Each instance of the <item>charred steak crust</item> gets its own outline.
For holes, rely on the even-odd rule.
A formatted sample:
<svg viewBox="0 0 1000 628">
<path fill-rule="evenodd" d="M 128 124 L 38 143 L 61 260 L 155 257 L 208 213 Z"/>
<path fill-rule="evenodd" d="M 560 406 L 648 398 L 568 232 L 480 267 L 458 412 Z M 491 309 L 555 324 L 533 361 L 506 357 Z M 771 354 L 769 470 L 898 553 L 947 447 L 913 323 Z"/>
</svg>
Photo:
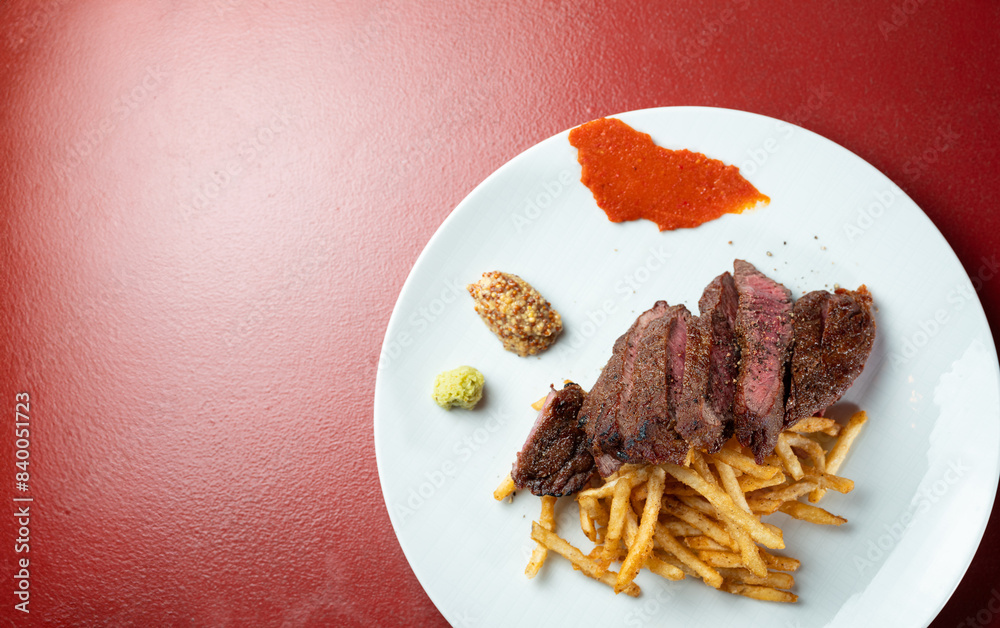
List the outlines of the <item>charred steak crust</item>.
<svg viewBox="0 0 1000 628">
<path fill-rule="evenodd" d="M 676 431 L 693 447 L 713 453 L 719 450 L 733 432 L 733 415 L 732 410 L 738 363 L 738 352 L 734 337 L 734 327 L 738 297 L 732 274 L 726 272 L 715 278 L 706 288 L 699 302 L 700 316 L 691 318 L 687 325 L 688 330 L 681 390 L 676 415 Z"/>
<path fill-rule="evenodd" d="M 699 302 L 700 315 L 693 318 L 683 305 L 672 307 L 662 300 L 640 315 L 628 330 L 617 339 L 610 358 L 578 412 L 577 424 L 602 476 L 609 476 L 625 462 L 684 462 L 690 447 L 716 452 L 732 436 L 752 451 L 758 464 L 773 452 L 780 432 L 802 418 L 820 412 L 839 399 L 862 370 L 874 344 L 875 326 L 868 289 L 811 292 L 793 304 L 790 291 L 743 260 L 734 260 L 734 272 L 720 274 L 706 288 Z"/>
<path fill-rule="evenodd" d="M 511 476 L 517 489 L 527 489 L 534 495 L 564 496 L 576 493 L 587 485 L 595 470 L 595 462 L 584 433 L 578 426 L 577 417 L 586 395 L 581 387 L 574 383 L 568 383 L 559 391 L 551 387 L 528 437 L 513 466 Z"/>
<path fill-rule="evenodd" d="M 584 403 L 579 414 L 579 424 L 585 431 L 600 474 L 607 477 L 625 462 L 645 462 L 682 461 L 687 454 L 687 444 L 674 430 L 676 404 L 683 367 L 687 319 L 689 314 L 684 306 L 670 306 L 664 301 L 659 301 L 639 316 L 627 332 L 616 340 L 612 355 Z"/>
<path fill-rule="evenodd" d="M 665 301 L 657 301 L 654 306 L 639 316 L 626 333 L 619 337 L 614 344 L 612 355 L 586 399 L 579 413 L 579 424 L 584 429 L 601 475 L 606 476 L 617 470 L 624 461 L 632 461 L 624 451 L 620 419 L 634 388 L 636 373 L 636 359 L 642 339 L 651 323 L 668 312 L 669 306 Z"/>
<path fill-rule="evenodd" d="M 791 293 L 787 288 L 765 276 L 751 264 L 737 259 L 734 264 L 734 279 L 738 295 L 738 304 L 735 323 L 735 337 L 740 356 L 733 408 L 735 433 L 739 442 L 751 450 L 760 465 L 773 450 L 784 424 L 787 373 L 793 334 Z"/>
<path fill-rule="evenodd" d="M 651 321 L 637 348 L 635 384 L 619 421 L 624 446 L 625 460 L 629 462 L 646 462 L 654 464 L 665 462 L 683 463 L 690 446 L 676 431 L 676 411 L 684 369 L 687 329 L 690 314 L 683 304 L 667 308 L 663 315 Z"/>
<path fill-rule="evenodd" d="M 578 416 L 578 425 L 585 433 L 586 440 L 602 476 L 610 475 L 620 467 L 621 462 L 614 454 L 621 446 L 621 438 L 618 431 L 617 416 L 619 409 L 619 395 L 628 331 L 616 340 L 611 357 L 584 401 Z"/>
<path fill-rule="evenodd" d="M 793 308 L 794 347 L 790 367 L 791 373 L 789 395 L 786 405 L 784 426 L 789 427 L 801 419 L 826 409 L 840 398 L 862 371 L 874 344 L 876 326 L 871 308 L 872 298 L 866 287 L 862 286 L 856 291 L 839 289 L 832 293 L 825 291 L 810 292 L 798 299 Z"/>
</svg>

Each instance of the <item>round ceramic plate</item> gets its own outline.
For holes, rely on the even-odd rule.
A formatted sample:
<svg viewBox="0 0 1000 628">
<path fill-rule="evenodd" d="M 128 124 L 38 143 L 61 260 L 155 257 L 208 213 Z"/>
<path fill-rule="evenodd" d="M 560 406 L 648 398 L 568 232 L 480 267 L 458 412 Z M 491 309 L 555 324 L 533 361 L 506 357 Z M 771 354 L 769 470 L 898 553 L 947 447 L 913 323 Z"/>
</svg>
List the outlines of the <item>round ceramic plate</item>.
<svg viewBox="0 0 1000 628">
<path fill-rule="evenodd" d="M 616 116 L 667 148 L 687 148 L 734 165 L 771 201 L 768 207 L 716 220 L 694 229 L 660 232 L 652 222 L 610 223 L 580 180 L 580 167 L 565 132 L 533 146 L 488 177 L 450 215 L 421 254 L 401 292 L 386 333 L 376 381 L 374 428 L 379 475 L 393 527 L 416 576 L 445 617 L 456 626 L 497 625 L 715 626 L 741 624 L 785 626 L 924 625 L 932 620 L 959 583 L 982 537 L 997 487 L 1000 444 L 1000 380 L 996 351 L 976 292 L 983 281 L 968 276 L 934 225 L 898 187 L 855 154 L 804 129 L 767 117 L 729 110 L 683 107 L 635 111 Z M 737 258 L 746 259 L 798 296 L 810 290 L 868 285 L 877 306 L 878 339 L 864 372 L 831 412 L 837 418 L 862 407 L 871 419 L 840 472 L 857 483 L 853 493 L 826 495 L 822 506 L 850 520 L 841 527 L 815 526 L 775 515 L 768 519 L 785 529 L 786 553 L 803 561 L 796 578 L 797 605 L 767 604 L 716 591 L 695 580 L 672 582 L 641 572 L 641 597 L 629 598 L 583 576 L 561 557 L 551 556 L 537 577 L 529 581 L 522 573 L 533 546 L 529 529 L 540 501 L 524 491 L 510 503 L 494 501 L 492 491 L 506 475 L 536 416 L 530 404 L 567 378 L 589 388 L 610 356 L 613 341 L 659 298 L 695 310 L 703 287 Z M 491 269 L 518 274 L 538 289 L 563 316 L 565 332 L 548 352 L 526 359 L 505 351 L 477 316 L 465 287 Z M 434 404 L 429 393 L 436 373 L 465 364 L 479 368 L 488 379 L 485 400 L 473 411 L 445 411 Z M 558 530 L 587 549 L 572 499 L 562 499 L 557 512 Z"/>
</svg>

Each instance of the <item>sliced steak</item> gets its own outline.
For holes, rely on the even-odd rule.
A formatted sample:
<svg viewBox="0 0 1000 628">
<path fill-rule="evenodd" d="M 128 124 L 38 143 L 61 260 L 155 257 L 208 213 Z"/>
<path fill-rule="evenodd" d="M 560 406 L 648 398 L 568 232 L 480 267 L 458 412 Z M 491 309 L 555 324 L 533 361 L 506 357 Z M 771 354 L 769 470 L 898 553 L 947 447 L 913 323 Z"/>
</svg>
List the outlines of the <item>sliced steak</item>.
<svg viewBox="0 0 1000 628">
<path fill-rule="evenodd" d="M 793 336 L 791 293 L 787 288 L 765 276 L 751 264 L 737 259 L 734 263 L 734 279 L 738 295 L 738 305 L 735 323 L 735 335 L 740 357 L 733 408 L 735 433 L 740 443 L 751 449 L 759 465 L 772 452 L 784 423 L 789 353 Z"/>
<path fill-rule="evenodd" d="M 626 352 L 629 335 L 639 323 L 638 319 L 629 331 L 618 338 L 614 344 L 611 357 L 586 397 L 578 415 L 578 426 L 585 431 L 587 442 L 596 461 L 597 467 L 602 477 L 612 474 L 621 466 L 622 461 L 613 453 L 621 449 L 621 436 L 618 430 L 617 420 Z"/>
<path fill-rule="evenodd" d="M 655 464 L 666 462 L 682 463 L 686 457 L 689 445 L 676 431 L 676 411 L 684 371 L 687 329 L 690 314 L 683 304 L 666 308 L 662 315 L 650 321 L 638 344 L 635 362 L 635 382 L 629 397 L 621 399 L 624 407 L 618 419 L 623 445 L 623 460 L 629 462 L 645 462 Z"/>
<path fill-rule="evenodd" d="M 583 389 L 575 383 L 567 383 L 559 392 L 552 387 L 522 449 L 517 455 L 511 475 L 516 487 L 520 489 L 528 489 L 532 494 L 560 496 L 573 494 L 585 487 L 595 470 L 595 461 L 588 445 L 585 433 L 578 427 L 577 416 L 586 396 Z"/>
<path fill-rule="evenodd" d="M 733 401 L 735 394 L 735 383 L 738 372 L 738 351 L 733 334 L 738 302 L 738 296 L 733 276 L 727 272 L 714 279 L 706 288 L 699 302 L 700 316 L 693 318 L 688 322 L 682 386 L 676 414 L 676 430 L 692 447 L 716 453 L 733 433 Z"/>
<path fill-rule="evenodd" d="M 657 301 L 653 307 L 639 315 L 628 331 L 616 340 L 611 357 L 589 393 L 579 413 L 579 425 L 585 430 L 600 474 L 605 477 L 618 469 L 623 462 L 640 462 L 641 458 L 626 451 L 625 442 L 627 438 L 633 445 L 644 423 L 634 414 L 623 424 L 629 434 L 623 434 L 622 418 L 625 414 L 634 391 L 639 390 L 650 381 L 657 380 L 661 382 L 657 387 L 666 396 L 666 358 L 660 359 L 661 365 L 655 373 L 649 372 L 649 365 L 656 363 L 655 350 L 656 342 L 647 341 L 646 336 L 665 340 L 667 336 L 658 320 L 676 312 L 664 301 Z M 653 404 L 654 393 L 646 403 Z M 640 377 L 644 383 L 636 383 Z"/>
<path fill-rule="evenodd" d="M 784 426 L 788 427 L 799 420 L 824 410 L 838 400 L 861 373 L 874 345 L 876 327 L 871 308 L 872 298 L 863 285 L 856 292 L 840 289 L 833 293 L 826 291 L 812 291 L 797 300 L 793 308 L 794 338 L 789 396 L 786 405 Z"/>
</svg>

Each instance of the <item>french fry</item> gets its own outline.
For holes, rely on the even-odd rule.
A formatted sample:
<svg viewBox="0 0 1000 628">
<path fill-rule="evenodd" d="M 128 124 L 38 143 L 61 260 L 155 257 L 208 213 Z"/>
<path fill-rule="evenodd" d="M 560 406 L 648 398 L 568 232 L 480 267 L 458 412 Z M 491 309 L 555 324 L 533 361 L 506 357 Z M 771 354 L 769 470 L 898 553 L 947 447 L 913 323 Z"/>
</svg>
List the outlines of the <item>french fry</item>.
<svg viewBox="0 0 1000 628">
<path fill-rule="evenodd" d="M 599 498 L 613 497 L 615 489 L 619 482 L 627 481 L 631 487 L 647 481 L 652 467 L 645 467 L 624 472 L 620 468 L 617 476 L 612 479 L 609 478 L 603 486 L 585 489 L 579 492 L 578 496 Z"/>
<path fill-rule="evenodd" d="M 839 470 L 862 427 L 867 421 L 867 414 L 863 411 L 859 411 L 850 418 L 848 423 L 841 432 L 839 437 L 827 457 L 827 466 L 826 471 L 835 475 Z"/>
<path fill-rule="evenodd" d="M 725 583 L 721 589 L 731 593 L 763 601 L 784 602 L 789 603 L 796 602 L 798 598 L 795 594 L 770 587 L 752 585 L 735 583 Z"/>
<path fill-rule="evenodd" d="M 670 463 L 665 463 L 663 466 L 666 471 L 682 482 L 701 493 L 719 512 L 722 517 L 732 520 L 746 529 L 753 539 L 766 547 L 774 549 L 784 549 L 783 539 L 761 523 L 757 518 L 738 507 L 728 495 L 720 488 L 707 482 L 692 470 Z"/>
<path fill-rule="evenodd" d="M 781 500 L 750 497 L 747 500 L 752 512 L 756 515 L 768 515 L 777 512 L 785 502 Z"/>
<path fill-rule="evenodd" d="M 800 499 L 806 494 L 813 503 L 828 490 L 851 492 L 855 482 L 837 474 L 867 418 L 861 411 L 843 427 L 824 417 L 807 418 L 779 435 L 774 453 L 760 464 L 733 438 L 714 454 L 689 449 L 684 464 L 625 464 L 607 478 L 597 478 L 576 494 L 581 530 L 594 545 L 587 554 L 558 535 L 555 530 L 555 497 L 543 497 L 540 517 L 532 525 L 532 538 L 538 543 L 526 568 L 527 577 L 534 578 L 552 551 L 568 559 L 574 568 L 632 597 L 640 594 L 634 580 L 643 568 L 668 580 L 678 580 L 690 575 L 717 589 L 753 599 L 780 602 L 795 602 L 793 573 L 802 565 L 798 559 L 768 552 L 786 547 L 781 529 L 760 517 L 780 511 L 796 519 L 820 525 L 843 525 L 847 520 Z M 493 494 L 498 501 L 513 495 L 515 488 L 509 474 Z M 620 561 L 617 571 L 609 568 Z"/>
<path fill-rule="evenodd" d="M 780 472 L 780 468 L 772 465 L 757 465 L 753 458 L 731 448 L 724 447 L 717 452 L 713 454 L 714 458 L 727 464 L 743 473 L 764 479 L 770 479 L 776 474 Z"/>
<path fill-rule="evenodd" d="M 555 516 L 554 511 L 557 498 L 552 496 L 541 496 L 541 511 L 539 519 L 539 524 L 549 531 L 555 531 Z M 532 555 L 525 570 L 525 574 L 529 579 L 534 578 L 545 561 L 547 552 L 545 546 L 539 543 L 537 547 L 532 551 Z"/>
<path fill-rule="evenodd" d="M 584 506 L 582 502 L 578 502 L 578 506 L 581 529 L 590 541 L 596 544 L 600 542 L 598 537 L 597 528 L 589 510 Z"/>
<path fill-rule="evenodd" d="M 783 468 L 796 480 L 800 480 L 804 475 L 803 469 L 797 457 L 792 450 L 786 434 L 780 433 L 775 448 L 775 452 L 781 461 Z"/>
<path fill-rule="evenodd" d="M 623 591 L 634 579 L 644 564 L 653 547 L 653 535 L 658 516 L 665 479 L 665 471 L 657 466 L 653 471 L 647 484 L 647 497 L 642 514 L 638 531 L 635 535 L 627 556 L 620 568 L 615 588 L 616 593 Z"/>
<path fill-rule="evenodd" d="M 654 539 L 661 548 L 671 554 L 690 569 L 692 573 L 714 588 L 719 588 L 723 581 L 721 575 L 678 541 L 662 525 L 655 525 Z"/>
<path fill-rule="evenodd" d="M 832 514 L 825 510 L 816 506 L 798 501 L 790 501 L 785 503 L 778 509 L 794 518 L 821 525 L 832 525 L 839 526 L 847 522 L 845 518 Z"/>
<path fill-rule="evenodd" d="M 820 489 L 829 489 L 845 494 L 853 490 L 855 484 L 852 480 L 838 476 L 828 472 L 822 472 L 808 467 L 804 469 L 806 478 L 811 481 L 815 481 Z"/>
<path fill-rule="evenodd" d="M 540 398 L 536 401 L 531 404 L 532 409 L 536 411 L 541 411 L 544 406 L 545 399 L 547 398 L 547 395 Z"/>
<path fill-rule="evenodd" d="M 742 564 L 752 573 L 760 577 L 766 576 L 767 572 L 767 568 L 759 554 L 759 549 L 746 531 L 732 522 L 727 528 L 731 537 L 738 544 Z"/>
<path fill-rule="evenodd" d="M 797 433 L 824 433 L 830 436 L 837 436 L 840 431 L 840 425 L 832 419 L 824 417 L 807 417 L 800 420 L 787 429 Z"/>
<path fill-rule="evenodd" d="M 661 499 L 661 506 L 663 511 L 690 525 L 706 536 L 727 547 L 733 547 L 733 541 L 723 525 L 695 509 L 668 495 Z"/>
<path fill-rule="evenodd" d="M 604 549 L 603 545 L 596 545 L 586 556 L 597 563 L 602 559 Z M 613 563 L 624 559 L 626 553 L 625 549 L 620 547 L 612 552 L 612 557 Z M 574 569 L 578 569 L 580 568 L 574 565 Z"/>
<path fill-rule="evenodd" d="M 702 478 L 708 482 L 718 486 L 719 482 L 711 471 L 705 457 L 699 452 L 691 449 L 691 456 L 692 462 L 691 467 L 697 471 Z"/>
<path fill-rule="evenodd" d="M 806 494 L 815 489 L 820 485 L 819 480 L 810 478 L 784 485 L 753 492 L 748 498 L 748 502 L 754 502 L 758 500 L 765 500 L 783 502 L 794 500 L 801 496 Z"/>
<path fill-rule="evenodd" d="M 676 537 L 688 537 L 701 535 L 702 531 L 683 521 L 674 519 L 661 522 L 661 525 L 672 535 Z"/>
<path fill-rule="evenodd" d="M 638 519 L 632 507 L 625 509 L 625 517 L 622 534 L 626 551 L 630 551 L 633 544 L 638 533 Z"/>
<path fill-rule="evenodd" d="M 705 535 L 700 535 L 698 536 L 691 536 L 684 539 L 685 544 L 690 548 L 694 550 L 712 550 L 729 551 L 731 548 L 725 546 L 717 542 L 713 539 Z"/>
<path fill-rule="evenodd" d="M 780 589 L 791 589 L 794 585 L 794 577 L 788 573 L 779 571 L 768 571 L 763 577 L 755 575 L 748 570 L 743 568 L 732 568 L 718 567 L 717 570 L 723 577 L 725 581 L 736 583 L 764 586 Z"/>
<path fill-rule="evenodd" d="M 826 465 L 825 472 L 831 474 L 837 474 L 854 442 L 867 420 L 867 414 L 863 411 L 859 411 L 850 418 L 847 425 L 842 429 L 838 438 L 826 458 Z M 824 496 L 826 487 L 822 487 L 810 495 L 810 501 L 817 502 Z"/>
<path fill-rule="evenodd" d="M 690 508 L 707 516 L 718 519 L 718 512 L 712 504 L 705 499 L 701 494 L 693 496 L 682 495 L 676 498 Z"/>
<path fill-rule="evenodd" d="M 685 572 L 680 568 L 661 559 L 651 552 L 646 559 L 645 565 L 651 572 L 669 580 L 681 580 L 685 578 Z"/>
<path fill-rule="evenodd" d="M 767 479 L 760 478 L 747 475 L 743 475 L 738 477 L 740 488 L 744 494 L 752 491 L 779 485 L 786 482 L 787 478 L 783 473 L 779 472 L 772 477 Z"/>
<path fill-rule="evenodd" d="M 720 461 L 716 461 L 715 465 L 722 485 L 735 504 L 750 514 L 751 511 L 745 497 L 744 491 L 741 487 L 733 469 L 730 465 Z"/>
<path fill-rule="evenodd" d="M 787 572 L 797 571 L 801 564 L 799 560 L 791 557 L 777 555 L 761 550 L 760 555 L 769 569 Z"/>
<path fill-rule="evenodd" d="M 609 522 L 604 541 L 604 556 L 600 562 L 605 568 L 612 560 L 611 555 L 617 548 L 625 524 L 626 510 L 630 508 L 631 477 L 625 476 L 616 480 L 610 511 Z"/>
<path fill-rule="evenodd" d="M 578 497 L 578 505 L 581 512 L 581 519 L 586 518 L 590 525 L 581 524 L 584 532 L 594 544 L 603 543 L 603 536 L 609 522 L 609 514 L 607 510 L 599 500 L 591 498 Z"/>
<path fill-rule="evenodd" d="M 501 501 L 512 495 L 516 487 L 510 473 L 508 473 L 494 492 L 494 497 L 497 501 Z"/>
<path fill-rule="evenodd" d="M 548 549 L 562 556 L 568 560 L 584 574 L 594 579 L 614 587 L 618 577 L 615 572 L 604 569 L 593 560 L 583 554 L 580 550 L 563 539 L 555 533 L 545 529 L 536 522 L 532 522 L 532 539 L 544 545 Z M 640 594 L 641 590 L 636 584 L 630 583 L 623 592 L 630 596 L 636 597 Z"/>
<path fill-rule="evenodd" d="M 808 437 L 801 434 L 785 431 L 783 435 L 786 441 L 791 447 L 804 451 L 809 458 L 815 468 L 821 471 L 826 471 L 826 453 L 818 442 Z"/>
<path fill-rule="evenodd" d="M 730 551 L 708 550 L 702 550 L 697 552 L 697 557 L 707 565 L 714 568 L 738 568 L 743 567 L 742 559 L 739 553 Z"/>
</svg>

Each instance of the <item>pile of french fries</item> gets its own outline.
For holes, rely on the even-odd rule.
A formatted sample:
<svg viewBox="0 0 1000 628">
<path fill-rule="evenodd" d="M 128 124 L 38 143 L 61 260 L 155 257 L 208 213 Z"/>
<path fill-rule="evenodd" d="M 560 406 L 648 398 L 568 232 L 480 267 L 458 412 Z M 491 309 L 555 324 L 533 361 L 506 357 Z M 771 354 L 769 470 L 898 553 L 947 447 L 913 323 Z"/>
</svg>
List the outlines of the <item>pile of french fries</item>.
<svg viewBox="0 0 1000 628">
<path fill-rule="evenodd" d="M 822 525 L 842 525 L 846 520 L 815 505 L 829 489 L 845 494 L 853 489 L 853 481 L 837 475 L 850 448 L 868 417 L 859 411 L 843 426 L 832 419 L 817 417 L 802 420 L 780 435 L 774 454 L 761 465 L 733 439 L 714 455 L 692 450 L 685 464 L 625 465 L 608 478 L 595 478 L 591 486 L 568 498 L 577 501 L 582 531 L 595 546 L 589 553 L 572 545 L 555 530 L 556 497 L 542 497 L 540 519 L 532 523 L 531 536 L 537 543 L 525 572 L 529 578 L 536 576 L 551 551 L 569 560 L 575 569 L 614 588 L 615 592 L 638 597 L 641 588 L 633 582 L 642 568 L 669 580 L 697 578 L 713 588 L 759 600 L 783 602 L 797 602 L 792 573 L 800 567 L 799 560 L 770 551 L 786 549 L 781 529 L 760 519 L 779 511 L 791 517 Z M 513 496 L 514 485 L 509 475 L 493 494 L 498 501 Z"/>
</svg>

